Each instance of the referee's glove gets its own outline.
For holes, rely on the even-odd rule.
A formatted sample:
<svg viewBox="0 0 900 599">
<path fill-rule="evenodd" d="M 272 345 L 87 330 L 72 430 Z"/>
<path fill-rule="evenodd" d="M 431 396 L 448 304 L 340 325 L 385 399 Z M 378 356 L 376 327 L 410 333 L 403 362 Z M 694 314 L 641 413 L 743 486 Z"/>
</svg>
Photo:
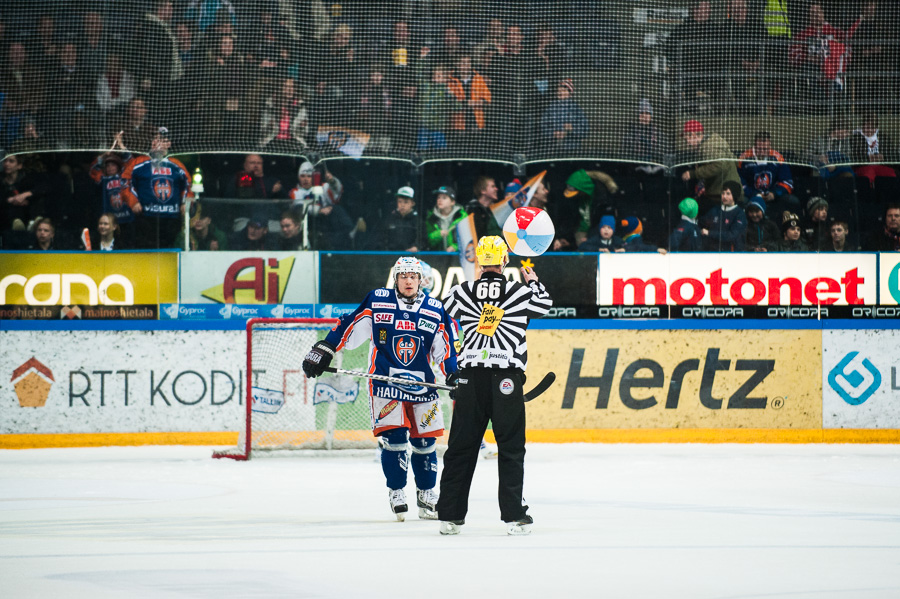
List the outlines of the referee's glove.
<svg viewBox="0 0 900 599">
<path fill-rule="evenodd" d="M 454 388 L 449 391 L 449 395 L 450 399 L 455 401 L 456 399 L 458 383 L 458 372 L 455 372 L 448 375 L 445 380 L 445 384 Z"/>
<path fill-rule="evenodd" d="M 330 364 L 335 354 L 335 347 L 326 341 L 323 340 L 316 343 L 306 356 L 302 364 L 302 368 L 307 377 L 311 378 L 315 378 L 321 375 Z"/>
</svg>

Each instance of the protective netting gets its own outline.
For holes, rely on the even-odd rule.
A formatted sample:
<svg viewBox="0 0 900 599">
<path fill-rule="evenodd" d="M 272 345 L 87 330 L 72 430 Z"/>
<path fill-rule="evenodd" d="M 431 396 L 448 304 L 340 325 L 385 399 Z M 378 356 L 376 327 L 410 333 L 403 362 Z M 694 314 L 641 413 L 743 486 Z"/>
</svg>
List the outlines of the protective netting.
<svg viewBox="0 0 900 599">
<path fill-rule="evenodd" d="M 669 166 L 696 162 L 695 148 L 681 143 L 686 124 L 695 120 L 723 141 L 713 158 L 735 158 L 753 145 L 757 132 L 769 132 L 772 146 L 789 162 L 817 166 L 871 162 L 871 129 L 880 130 L 880 162 L 898 161 L 890 136 L 897 129 L 900 10 L 895 2 L 764 0 L 671 1 L 405 0 L 356 1 L 230 0 L 69 2 L 2 2 L 3 77 L 0 83 L 0 141 L 7 152 L 110 149 L 118 132 L 129 151 L 147 153 L 152 135 L 164 125 L 174 141 L 173 152 L 259 152 L 312 157 L 376 157 L 423 162 L 448 159 L 482 159 L 518 164 L 562 158 L 641 162 Z"/>
</svg>

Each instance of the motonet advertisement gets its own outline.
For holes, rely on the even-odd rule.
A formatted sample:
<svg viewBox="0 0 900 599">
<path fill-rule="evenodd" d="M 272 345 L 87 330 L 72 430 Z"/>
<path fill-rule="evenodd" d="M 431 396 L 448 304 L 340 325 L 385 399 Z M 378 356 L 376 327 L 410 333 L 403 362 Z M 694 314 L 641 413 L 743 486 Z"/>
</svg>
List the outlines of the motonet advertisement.
<svg viewBox="0 0 900 599">
<path fill-rule="evenodd" d="M 174 252 L 149 253 L 139 252 L 82 252 L 78 253 L 20 253 L 0 254 L 0 305 L 4 311 L 14 306 L 46 307 L 53 306 L 107 306 L 112 307 L 150 305 L 177 301 L 178 254 Z"/>
<path fill-rule="evenodd" d="M 599 255 L 598 296 L 600 305 L 752 306 L 758 305 L 789 306 L 871 305 L 877 302 L 876 255 L 872 254 L 684 254 L 603 254 Z"/>
<path fill-rule="evenodd" d="M 699 428 L 817 429 L 822 427 L 821 331 L 742 331 L 530 330 L 527 337 L 529 356 L 527 389 L 549 371 L 554 371 L 558 378 L 548 391 L 528 404 L 528 429 Z"/>
<path fill-rule="evenodd" d="M 223 304 L 311 304 L 318 301 L 317 283 L 318 279 L 317 254 L 313 252 L 265 252 L 255 253 L 233 252 L 187 252 L 182 257 L 180 277 L 181 287 L 180 304 L 218 303 Z"/>
</svg>

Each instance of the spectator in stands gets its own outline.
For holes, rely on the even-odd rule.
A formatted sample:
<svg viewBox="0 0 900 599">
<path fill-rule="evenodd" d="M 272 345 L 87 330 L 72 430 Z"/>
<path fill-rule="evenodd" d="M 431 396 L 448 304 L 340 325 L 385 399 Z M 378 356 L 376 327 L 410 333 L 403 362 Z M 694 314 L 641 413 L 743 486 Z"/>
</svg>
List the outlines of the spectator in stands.
<svg viewBox="0 0 900 599">
<path fill-rule="evenodd" d="M 816 196 L 811 198 L 807 203 L 805 220 L 802 226 L 804 239 L 809 247 L 811 251 L 824 251 L 830 242 L 830 224 L 828 216 L 829 203 L 824 198 Z"/>
<path fill-rule="evenodd" d="M 127 249 L 129 246 L 127 241 L 121 233 L 117 220 L 114 214 L 106 212 L 99 217 L 95 231 L 90 232 L 91 251 L 109 251 Z M 87 249 L 83 247 L 80 249 Z"/>
<path fill-rule="evenodd" d="M 831 87 L 824 90 L 828 93 L 843 89 L 845 72 L 850 60 L 851 53 L 850 40 L 865 18 L 861 15 L 853 25 L 846 31 L 835 27 L 826 21 L 824 11 L 820 3 L 813 3 L 809 5 L 808 27 L 795 36 L 790 51 L 794 61 L 816 69 L 822 83 Z"/>
<path fill-rule="evenodd" d="M 285 72 L 292 62 L 291 49 L 292 41 L 290 32 L 284 23 L 276 18 L 276 8 L 273 3 L 265 2 L 259 6 L 254 26 L 247 38 L 247 61 L 262 73 L 273 76 L 278 72 Z"/>
<path fill-rule="evenodd" d="M 5 92 L 6 96 L 2 111 L 3 124 L 5 144 L 11 143 L 16 135 L 15 123 L 25 115 L 37 115 L 43 108 L 46 102 L 46 93 L 44 75 L 48 71 L 43 71 L 33 63 L 29 61 L 25 45 L 17 41 L 10 44 L 6 52 L 6 62 L 0 75 L 0 88 Z"/>
<path fill-rule="evenodd" d="M 486 126 L 485 110 L 492 100 L 491 92 L 484 78 L 472 69 L 472 58 L 468 55 L 461 55 L 458 60 L 454 74 L 449 78 L 448 89 L 456 101 L 455 107 L 450 120 L 451 134 L 454 140 L 454 146 L 460 150 L 479 151 L 482 134 Z"/>
<path fill-rule="evenodd" d="M 150 7 L 138 24 L 132 40 L 133 44 L 128 54 L 134 62 L 129 65 L 129 70 L 136 75 L 140 90 L 139 94 L 148 97 L 154 120 L 168 124 L 171 109 L 179 104 L 171 102 L 178 82 L 184 74 L 184 69 L 180 59 L 178 44 L 171 26 L 174 8 L 173 0 L 153 0 Z M 153 57 L 152 61 L 146 58 Z M 138 148 L 130 146 L 133 150 Z"/>
<path fill-rule="evenodd" d="M 174 247 L 175 239 L 181 229 L 181 217 L 184 211 L 186 198 L 193 197 L 190 175 L 182 163 L 176 159 L 167 157 L 172 147 L 168 129 L 161 126 L 151 142 L 150 155 L 133 158 L 126 166 L 122 178 L 126 185 L 122 195 L 137 217 L 135 223 L 135 246 L 142 249 Z"/>
<path fill-rule="evenodd" d="M 666 254 L 667 250 L 646 242 L 642 238 L 643 227 L 641 221 L 636 217 L 628 217 L 620 221 L 620 228 L 624 245 L 624 251 L 629 253 L 636 252 L 641 252 L 645 253 L 652 252 L 657 252 L 661 254 Z"/>
<path fill-rule="evenodd" d="M 740 154 L 738 165 L 739 173 L 743 183 L 743 194 L 745 198 L 760 197 L 766 202 L 767 212 L 779 214 L 784 211 L 799 212 L 800 204 L 799 200 L 793 193 L 794 186 L 791 172 L 782 155 L 772 148 L 771 138 L 768 132 L 757 132 L 754 137 L 754 146 Z"/>
<path fill-rule="evenodd" d="M 730 0 L 728 7 L 728 17 L 721 29 L 720 37 L 724 45 L 726 73 L 727 80 L 730 85 L 731 95 L 740 113 L 747 114 L 758 100 L 757 96 L 762 90 L 760 89 L 762 82 L 759 77 L 761 64 L 761 52 L 765 34 L 760 22 L 748 17 L 747 0 Z"/>
<path fill-rule="evenodd" d="M 493 115 L 488 121 L 494 123 L 494 131 L 488 134 L 498 142 L 500 148 L 523 148 L 527 133 L 521 125 L 523 104 L 520 99 L 530 82 L 526 82 L 531 59 L 525 48 L 522 27 L 517 24 L 510 24 L 506 30 L 505 42 L 493 58 L 494 69 L 494 81 L 490 86 L 495 92 L 492 103 Z"/>
<path fill-rule="evenodd" d="M 208 211 L 203 209 L 203 205 L 198 203 L 194 214 L 190 220 L 190 243 L 189 247 L 191 251 L 224 251 L 229 249 L 226 233 L 221 230 L 214 224 Z M 184 248 L 184 232 L 180 232 L 174 245 L 179 248 Z"/>
<path fill-rule="evenodd" d="M 275 248 L 280 251 L 298 251 L 307 249 L 304 242 L 304 238 L 302 220 L 296 212 L 288 210 L 282 213 L 280 217 L 280 231 L 274 244 Z"/>
<path fill-rule="evenodd" d="M 785 212 L 781 228 L 783 237 L 778 246 L 777 251 L 782 252 L 809 252 L 809 247 L 801 237 L 802 233 L 800 225 L 800 221 L 796 214 Z"/>
<path fill-rule="evenodd" d="M 716 71 L 712 57 L 718 46 L 711 42 L 717 42 L 715 30 L 711 20 L 711 4 L 709 0 L 698 0 L 692 8 L 690 17 L 675 29 L 669 37 L 666 54 L 668 66 L 677 88 L 683 92 L 686 101 L 691 105 L 697 106 L 696 102 L 709 95 L 713 95 L 719 77 Z"/>
<path fill-rule="evenodd" d="M 419 70 L 418 59 L 419 54 L 412 43 L 408 23 L 402 19 L 394 22 L 392 42 L 389 46 L 390 55 L 388 65 L 387 83 L 391 92 L 394 115 L 414 115 L 418 104 L 416 74 Z M 412 118 L 398 118 L 393 120 L 394 135 L 392 137 L 397 150 L 408 152 L 415 148 L 417 128 Z"/>
<path fill-rule="evenodd" d="M 422 78 L 419 85 L 418 104 L 418 116 L 419 128 L 417 138 L 417 150 L 445 150 L 447 146 L 446 134 L 449 116 L 454 104 L 454 98 L 450 93 L 447 84 L 448 80 L 446 67 L 441 63 L 431 66 L 429 79 Z"/>
<path fill-rule="evenodd" d="M 883 72 L 883 64 L 896 64 L 897 47 L 887 43 L 890 38 L 895 37 L 892 31 L 895 21 L 883 13 L 876 15 L 878 3 L 874 1 L 866 1 L 863 5 L 862 16 L 863 20 L 853 39 L 853 60 L 851 66 L 856 73 L 856 96 L 875 102 L 875 107 L 881 104 L 890 97 L 896 85 L 896 80 Z M 893 3 L 882 2 L 880 6 L 885 7 Z"/>
<path fill-rule="evenodd" d="M 531 144 L 538 139 L 538 127 L 541 116 L 554 98 L 553 84 L 561 79 L 564 60 L 564 53 L 552 28 L 547 24 L 540 24 L 534 36 L 534 45 L 527 55 L 527 71 L 531 79 L 524 83 L 522 94 L 523 100 L 521 125 L 525 139 L 525 150 L 530 149 Z"/>
<path fill-rule="evenodd" d="M 101 113 L 101 118 L 104 123 L 121 120 L 129 103 L 135 95 L 134 82 L 130 73 L 124 68 L 122 58 L 119 54 L 111 53 L 106 56 L 105 69 L 97 79 L 96 90 L 96 101 Z"/>
<path fill-rule="evenodd" d="M 186 71 L 193 65 L 195 59 L 199 53 L 195 53 L 193 47 L 194 31 L 189 23 L 181 22 L 176 25 L 175 32 L 178 44 L 179 57 Z"/>
<path fill-rule="evenodd" d="M 853 132 L 853 136 L 851 140 L 851 158 L 855 162 L 864 164 L 855 168 L 856 175 L 867 179 L 871 187 L 875 187 L 875 177 L 896 177 L 896 173 L 893 168 L 883 163 L 896 162 L 898 158 L 897 147 L 890 135 L 879 129 L 878 117 L 873 113 L 867 113 L 864 118 L 861 128 Z"/>
<path fill-rule="evenodd" d="M 587 171 L 581 168 L 568 177 L 563 195 L 576 203 L 580 219 L 574 233 L 575 241 L 579 246 L 585 240 L 598 214 L 594 209 L 596 205 L 605 206 L 609 204 L 608 198 L 619 190 L 614 180 L 607 173 L 600 171 Z M 598 187 L 596 183 L 602 184 Z"/>
<path fill-rule="evenodd" d="M 310 116 L 302 97 L 296 92 L 295 81 L 291 76 L 272 80 L 277 83 L 277 89 L 266 99 L 260 123 L 261 140 L 260 144 L 266 151 L 295 153 L 303 151 L 308 147 L 309 124 Z"/>
<path fill-rule="evenodd" d="M 414 190 L 409 186 L 399 188 L 396 194 L 396 209 L 389 214 L 381 225 L 381 244 L 378 249 L 385 251 L 418 252 L 420 244 L 420 238 L 418 216 L 415 206 Z"/>
<path fill-rule="evenodd" d="M 231 198 L 250 199 L 260 200 L 285 198 L 287 194 L 284 186 L 278 177 L 264 174 L 264 161 L 262 156 L 258 154 L 247 154 L 244 160 L 242 169 L 226 186 L 226 195 Z"/>
<path fill-rule="evenodd" d="M 564 79 L 558 83 L 557 92 L 557 99 L 550 104 L 542 116 L 541 129 L 546 149 L 553 153 L 573 151 L 579 148 L 588 131 L 588 121 L 583 111 L 574 98 L 574 85 L 571 79 Z"/>
<path fill-rule="evenodd" d="M 622 141 L 621 154 L 631 159 L 646 163 L 635 167 L 638 172 L 646 174 L 655 174 L 661 172 L 665 167 L 666 155 L 671 152 L 671 141 L 653 120 L 653 109 L 649 100 L 645 98 L 639 101 L 637 121 L 630 124 Z"/>
<path fill-rule="evenodd" d="M 616 222 L 614 215 L 605 215 L 600 218 L 600 221 L 593 234 L 580 244 L 577 248 L 579 252 L 620 253 L 625 251 L 625 242 L 619 237 L 614 234 Z"/>
<path fill-rule="evenodd" d="M 692 198 L 685 198 L 679 203 L 678 208 L 681 215 L 681 219 L 672 232 L 669 238 L 669 251 L 674 252 L 693 252 L 702 251 L 703 245 L 700 229 L 697 218 L 699 209 L 697 202 Z"/>
<path fill-rule="evenodd" d="M 858 245 L 848 238 L 849 232 L 849 225 L 843 221 L 836 220 L 831 222 L 830 233 L 830 237 L 827 244 L 821 251 L 830 252 L 854 252 L 859 250 Z"/>
<path fill-rule="evenodd" d="M 476 240 L 484 236 L 502 235 L 502 224 L 496 222 L 491 206 L 498 201 L 498 188 L 494 179 L 483 175 L 477 178 L 473 187 L 475 197 L 464 207 L 468 215 L 473 215 L 476 235 Z"/>
<path fill-rule="evenodd" d="M 370 69 L 367 82 L 363 85 L 360 95 L 358 109 L 356 113 L 359 129 L 369 134 L 370 138 L 366 146 L 366 152 L 378 155 L 383 155 L 391 150 L 392 117 L 394 110 L 392 93 L 391 89 L 385 82 L 383 65 L 375 64 Z"/>
<path fill-rule="evenodd" d="M 290 191 L 289 196 L 292 200 L 291 210 L 303 219 L 303 228 L 307 244 L 313 249 L 349 249 L 355 238 L 357 232 L 365 232 L 366 223 L 362 218 L 358 219 L 355 226 L 346 210 L 341 204 L 344 189 L 341 181 L 325 168 L 323 177 L 325 182 L 321 185 L 314 185 L 316 174 L 311 162 L 303 162 L 298 171 L 298 185 Z"/>
<path fill-rule="evenodd" d="M 229 141 L 239 141 L 244 130 L 242 104 L 245 81 L 244 65 L 241 58 L 235 51 L 235 41 L 231 35 L 222 35 L 219 39 L 216 49 L 205 62 L 201 81 L 200 108 L 198 116 L 202 117 L 203 127 L 210 141 L 216 145 L 227 145 Z M 262 129 L 266 131 L 266 122 Z"/>
<path fill-rule="evenodd" d="M 737 205 L 735 199 L 742 192 L 739 184 L 732 181 L 726 181 L 723 185 L 720 196 L 721 204 L 708 212 L 703 219 L 701 233 L 705 239 L 705 246 L 708 251 L 727 252 L 739 252 L 745 250 L 747 223 L 747 218 L 742 208 Z"/>
<path fill-rule="evenodd" d="M 879 252 L 900 251 L 900 203 L 896 201 L 889 203 L 886 207 L 882 229 L 871 234 L 864 249 L 868 251 Z"/>
<path fill-rule="evenodd" d="M 758 252 L 770 252 L 777 251 L 778 243 L 782 236 L 778 226 L 771 220 L 766 217 L 766 208 L 765 201 L 758 197 L 754 197 L 749 200 L 744 208 L 747 218 L 746 250 Z"/>
<path fill-rule="evenodd" d="M 851 142 L 850 138 L 852 130 L 848 119 L 842 115 L 836 115 L 831 120 L 828 130 L 825 135 L 815 139 L 811 145 L 807 160 L 816 166 L 820 177 L 827 180 L 833 177 L 854 177 L 853 169 L 847 163 L 851 162 Z"/>
<path fill-rule="evenodd" d="M 31 61 L 43 72 L 48 72 L 53 70 L 58 60 L 58 51 L 59 53 L 58 41 L 55 30 L 55 21 L 53 16 L 47 13 L 39 15 L 35 33 L 35 38 L 32 43 L 31 54 Z"/>
<path fill-rule="evenodd" d="M 209 27 L 213 25 L 220 19 L 225 19 L 230 21 L 232 25 L 237 25 L 235 9 L 231 0 L 190 0 L 187 4 L 184 14 L 184 19 L 193 23 L 201 33 L 205 33 Z M 261 6 L 260 11 L 264 10 Z"/>
<path fill-rule="evenodd" d="M 11 155 L 3 158 L 3 176 L 0 191 L 2 198 L 0 202 L 0 231 L 9 229 L 21 231 L 26 229 L 32 220 L 44 214 L 44 204 L 46 188 L 38 179 L 25 172 L 23 160 L 19 156 Z"/>
<path fill-rule="evenodd" d="M 153 126 L 148 119 L 148 111 L 144 99 L 134 96 L 128 104 L 123 122 L 113 129 L 112 136 L 116 136 L 120 131 L 122 135 L 122 150 L 142 153 L 149 151 L 153 137 L 158 128 Z"/>
<path fill-rule="evenodd" d="M 117 227 L 130 239 L 134 239 L 134 225 L 135 217 L 123 194 L 125 188 L 127 184 L 122 177 L 125 162 L 130 159 L 130 154 L 126 154 L 124 158 L 115 152 L 109 152 L 98 156 L 91 166 L 90 173 L 92 180 L 100 186 L 102 213 L 110 213 L 115 216 Z M 121 136 L 117 136 L 113 148 L 121 142 Z"/>
<path fill-rule="evenodd" d="M 456 236 L 456 227 L 459 222 L 467 217 L 466 211 L 456 203 L 456 195 L 454 190 L 446 185 L 435 190 L 436 198 L 435 208 L 426 216 L 426 226 L 427 250 L 432 251 L 458 252 L 459 248 Z"/>
<path fill-rule="evenodd" d="M 56 228 L 52 220 L 48 217 L 37 218 L 34 227 L 34 239 L 28 249 L 39 251 L 49 251 L 63 249 L 57 247 L 55 238 L 56 234 Z"/>
<path fill-rule="evenodd" d="M 425 58 L 430 56 L 430 61 L 435 65 L 452 65 L 456 64 L 460 56 L 464 51 L 461 41 L 458 29 L 452 25 L 444 28 L 441 42 L 433 49 L 425 45 L 420 54 L 420 58 Z"/>
<path fill-rule="evenodd" d="M 358 105 L 357 95 L 361 82 L 361 76 L 356 58 L 356 50 L 351 43 L 352 31 L 349 25 L 342 23 L 337 26 L 332 33 L 330 43 L 320 62 L 317 77 L 317 98 L 314 103 L 312 119 L 316 125 L 332 126 L 350 122 L 350 110 Z"/>
<path fill-rule="evenodd" d="M 86 115 L 90 113 L 93 99 L 92 91 L 94 81 L 89 80 L 86 73 L 78 66 L 77 45 L 73 42 L 66 42 L 60 46 L 58 66 L 52 72 L 49 82 L 49 116 L 50 130 L 62 148 L 77 147 L 75 122 L 80 112 Z"/>
<path fill-rule="evenodd" d="M 245 228 L 235 233 L 229 245 L 231 250 L 238 251 L 273 251 L 275 248 L 271 243 L 268 233 L 269 216 L 265 213 L 261 212 L 256 212 L 250 218 Z"/>
<path fill-rule="evenodd" d="M 704 213 L 720 205 L 723 186 L 727 182 L 737 183 L 739 188 L 741 180 L 734 159 L 734 155 L 727 143 L 722 137 L 715 133 L 706 134 L 702 123 L 696 120 L 688 120 L 683 127 L 683 136 L 689 149 L 693 151 L 698 164 L 682 173 L 682 181 L 687 182 L 694 180 L 694 196 Z M 734 202 L 739 205 L 742 201 L 742 192 L 740 190 Z"/>
<path fill-rule="evenodd" d="M 79 38 L 79 46 L 77 50 L 81 67 L 90 81 L 95 81 L 101 74 L 107 66 L 107 49 L 103 37 L 104 23 L 101 13 L 95 10 L 89 10 L 82 14 L 82 32 Z"/>
</svg>

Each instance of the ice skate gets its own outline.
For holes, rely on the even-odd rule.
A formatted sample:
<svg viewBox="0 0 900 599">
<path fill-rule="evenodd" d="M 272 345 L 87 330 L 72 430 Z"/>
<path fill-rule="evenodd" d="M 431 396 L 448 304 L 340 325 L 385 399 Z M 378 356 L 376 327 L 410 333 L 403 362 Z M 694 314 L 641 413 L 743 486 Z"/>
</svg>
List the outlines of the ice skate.
<svg viewBox="0 0 900 599">
<path fill-rule="evenodd" d="M 405 516 L 408 508 L 404 489 L 389 489 L 389 500 L 391 508 L 396 517 L 399 522 L 405 521 Z"/>
<path fill-rule="evenodd" d="M 461 526 L 466 522 L 463 520 L 453 520 L 451 521 L 441 521 L 439 531 L 441 535 L 455 535 L 460 533 Z"/>
<path fill-rule="evenodd" d="M 483 439 L 480 448 L 480 454 L 483 459 L 497 459 L 499 454 L 496 446 L 487 444 Z"/>
<path fill-rule="evenodd" d="M 417 488 L 417 499 L 418 515 L 419 519 L 432 520 L 438 520 L 438 515 L 436 505 L 438 500 L 438 496 L 433 489 L 422 490 Z"/>
<path fill-rule="evenodd" d="M 521 535 L 529 535 L 532 531 L 533 518 L 529 515 L 526 515 L 515 521 L 507 522 L 507 533 L 514 536 Z"/>
</svg>

